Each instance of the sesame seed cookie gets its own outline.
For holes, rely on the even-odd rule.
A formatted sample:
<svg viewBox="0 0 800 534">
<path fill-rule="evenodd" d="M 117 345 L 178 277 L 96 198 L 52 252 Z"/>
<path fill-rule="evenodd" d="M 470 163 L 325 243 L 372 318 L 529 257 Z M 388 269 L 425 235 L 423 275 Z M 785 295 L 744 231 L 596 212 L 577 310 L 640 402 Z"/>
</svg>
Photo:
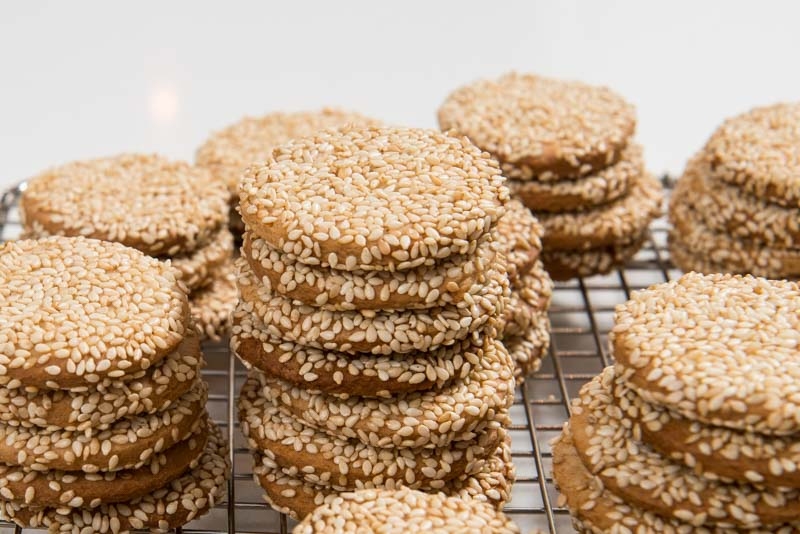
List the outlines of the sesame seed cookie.
<svg viewBox="0 0 800 534">
<path fill-rule="evenodd" d="M 353 396 L 346 399 L 294 387 L 280 380 L 256 372 L 252 376 L 257 382 L 263 398 L 281 407 L 304 424 L 337 437 L 355 439 L 378 448 L 429 448 L 449 446 L 453 441 L 468 441 L 489 430 L 511 424 L 506 411 L 513 402 L 514 381 L 513 376 L 513 363 L 501 342 L 484 336 L 484 346 L 478 351 L 462 355 L 472 363 L 469 375 L 460 377 L 445 388 L 403 394 L 381 399 L 373 399 Z"/>
<path fill-rule="evenodd" d="M 52 237 L 39 240 L 26 240 L 4 243 L 0 249 L 0 321 L 5 327 L 0 333 L 0 384 L 10 388 L 26 386 L 53 389 L 91 386 L 105 379 L 116 379 L 150 367 L 175 350 L 189 329 L 187 296 L 173 268 L 138 251 L 119 244 L 83 238 Z"/>
<path fill-rule="evenodd" d="M 72 431 L 105 430 L 117 420 L 130 415 L 150 414 L 164 410 L 190 389 L 204 364 L 198 337 L 190 332 L 174 352 L 157 364 L 142 372 L 139 378 L 124 377 L 127 381 L 118 380 L 107 386 L 79 391 L 27 388 L 11 389 L 0 386 L 0 421 L 10 426 L 56 428 Z"/>
<path fill-rule="evenodd" d="M 17 466 L 0 465 L 0 479 L 3 485 L 0 489 L 0 499 L 43 507 L 78 507 L 95 508 L 103 504 L 129 501 L 143 496 L 179 477 L 188 469 L 193 468 L 204 448 L 208 438 L 207 424 L 202 424 L 192 435 L 161 453 L 155 454 L 141 468 L 113 472 L 85 473 L 78 471 L 53 471 L 39 472 Z"/>
<path fill-rule="evenodd" d="M 233 235 L 226 229 L 222 229 L 214 236 L 208 244 L 187 255 L 179 255 L 161 259 L 170 261 L 173 267 L 181 272 L 181 281 L 191 290 L 197 290 L 213 282 L 214 274 L 230 261 L 234 251 Z"/>
<path fill-rule="evenodd" d="M 294 260 L 269 246 L 263 239 L 245 232 L 242 252 L 256 278 L 273 292 L 314 307 L 334 311 L 364 309 L 424 309 L 456 303 L 464 299 L 466 294 L 477 295 L 485 285 L 487 272 L 495 261 L 498 245 L 489 240 L 482 243 L 471 256 L 455 255 L 431 266 L 425 265 L 405 271 L 345 271 L 308 265 Z"/>
<path fill-rule="evenodd" d="M 201 420 L 207 398 L 207 385 L 199 379 L 190 391 L 185 394 L 163 412 L 150 415 L 137 415 L 118 420 L 109 429 L 98 432 L 80 432 L 34 428 L 26 429 L 0 424 L 0 463 L 24 466 L 36 471 L 55 469 L 93 473 L 101 471 L 115 471 L 140 468 L 154 454 L 158 453 L 187 438 L 193 431 L 196 423 Z"/>
<path fill-rule="evenodd" d="M 514 362 L 514 374 L 517 385 L 521 385 L 525 377 L 532 375 L 539 369 L 550 345 L 550 322 L 546 312 L 540 312 L 539 316 L 534 318 L 533 324 L 527 331 L 520 335 L 503 337 L 503 342 Z"/>
<path fill-rule="evenodd" d="M 754 528 L 776 526 L 797 520 L 800 515 L 800 493 L 795 490 L 781 490 L 742 484 L 729 484 L 698 475 L 691 469 L 668 459 L 636 439 L 631 423 L 615 403 L 612 388 L 615 375 L 613 367 L 609 367 L 582 388 L 578 399 L 573 399 L 570 426 L 576 451 L 589 472 L 594 473 L 608 490 L 633 505 L 661 516 L 695 524 L 737 528 Z"/>
<path fill-rule="evenodd" d="M 762 484 L 771 487 L 800 488 L 800 446 L 794 434 L 785 437 L 738 431 L 705 424 L 685 418 L 657 405 L 647 403 L 626 386 L 624 381 L 625 375 L 617 373 L 614 385 L 615 401 L 626 417 L 635 422 L 634 433 L 640 433 L 641 441 L 672 460 L 683 463 L 707 478 L 719 478 L 744 483 Z"/>
<path fill-rule="evenodd" d="M 25 228 L 36 234 L 82 236 L 121 243 L 154 256 L 187 253 L 203 246 L 227 222 L 228 194 L 224 186 L 215 182 L 207 171 L 182 162 L 174 162 L 155 155 L 124 154 L 116 157 L 72 162 L 49 170 L 29 180 L 20 200 L 20 210 Z"/>
<path fill-rule="evenodd" d="M 800 206 L 800 140 L 800 103 L 794 102 L 756 108 L 725 121 L 712 135 L 704 149 L 711 167 L 711 174 L 714 178 L 738 186 L 750 194 L 771 202 L 796 209 Z"/>
<path fill-rule="evenodd" d="M 430 531 L 440 534 L 452 533 L 493 534 L 517 534 L 521 531 L 506 515 L 485 503 L 448 496 L 442 493 L 430 494 L 406 488 L 393 490 L 366 489 L 344 494 L 314 510 L 293 530 L 293 534 L 327 533 L 333 531 L 348 533 L 363 532 L 367 530 L 403 534 L 414 531 Z"/>
<path fill-rule="evenodd" d="M 296 476 L 287 475 L 273 462 L 267 458 L 256 454 L 254 473 L 254 479 L 265 491 L 264 500 L 274 508 L 296 519 L 301 520 L 319 506 L 332 501 L 340 494 L 328 487 L 307 482 Z M 488 460 L 481 471 L 472 475 L 463 475 L 447 483 L 443 481 L 427 491 L 435 491 L 466 500 L 485 502 L 501 510 L 510 497 L 511 488 L 515 480 L 515 471 L 511 458 L 510 445 L 507 440 L 499 446 L 497 450 Z M 389 482 L 385 487 L 391 490 L 405 486 Z"/>
<path fill-rule="evenodd" d="M 463 354 L 476 353 L 482 346 L 476 339 L 478 334 L 472 334 L 450 346 L 428 352 L 381 355 L 377 356 L 365 354 L 354 355 L 305 347 L 269 334 L 263 324 L 240 304 L 232 315 L 231 349 L 248 368 L 254 368 L 298 386 L 344 396 L 355 395 L 362 396 L 385 397 L 395 394 L 442 387 L 455 378 L 469 373 L 471 369 L 471 358 L 464 358 Z"/>
<path fill-rule="evenodd" d="M 209 422 L 209 437 L 205 449 L 196 466 L 168 484 L 140 498 L 125 503 L 105 504 L 93 509 L 61 507 L 43 508 L 2 501 L 2 514 L 21 526 L 34 528 L 43 527 L 53 532 L 73 533 L 90 531 L 100 534 L 123 534 L 135 530 L 148 529 L 152 531 L 164 532 L 182 525 L 204 514 L 225 497 L 226 482 L 229 474 L 228 448 L 217 426 Z"/>
<path fill-rule="evenodd" d="M 651 220 L 660 215 L 663 196 L 661 182 L 652 175 L 644 174 L 634 182 L 628 195 L 610 204 L 586 211 L 578 212 L 548 213 L 538 213 L 537 216 L 545 231 L 543 243 L 545 250 L 582 250 L 596 248 L 630 242 L 633 236 L 637 236 L 645 232 Z"/>
<path fill-rule="evenodd" d="M 616 267 L 623 265 L 639 251 L 647 240 L 649 235 L 645 230 L 643 234 L 633 237 L 631 241 L 626 243 L 574 251 L 562 250 L 543 250 L 541 257 L 546 270 L 554 281 L 563 281 L 578 277 L 586 277 L 598 274 L 606 274 Z"/>
<path fill-rule="evenodd" d="M 503 256 L 499 256 L 497 261 L 487 276 L 487 282 L 478 295 L 465 295 L 464 301 L 452 306 L 422 310 L 382 311 L 360 310 L 332 312 L 303 304 L 272 293 L 269 289 L 258 283 L 245 259 L 236 260 L 239 271 L 237 282 L 241 299 L 239 308 L 257 316 L 271 335 L 306 346 L 327 350 L 381 354 L 427 351 L 450 345 L 489 324 L 502 313 L 509 291 Z"/>
<path fill-rule="evenodd" d="M 468 441 L 451 442 L 448 446 L 435 448 L 380 448 L 352 439 L 331 436 L 323 432 L 317 431 L 283 412 L 273 400 L 262 396 L 257 379 L 251 375 L 243 386 L 238 403 L 240 421 L 251 450 L 258 451 L 293 476 L 298 476 L 313 484 L 327 485 L 342 491 L 357 488 L 364 484 L 382 486 L 391 481 L 415 487 L 427 487 L 434 481 L 446 481 L 465 473 L 471 474 L 481 470 L 487 456 L 491 455 L 505 437 L 505 428 L 491 429 Z"/>
<path fill-rule="evenodd" d="M 541 239 L 544 233 L 544 229 L 528 208 L 516 200 L 510 200 L 505 204 L 506 212 L 497 224 L 494 238 L 506 255 L 507 262 L 506 269 L 512 288 L 518 283 L 520 278 L 529 273 L 534 267 L 542 249 L 542 243 Z"/>
<path fill-rule="evenodd" d="M 524 205 L 535 211 L 552 212 L 579 211 L 610 203 L 628 194 L 634 182 L 645 173 L 642 147 L 632 142 L 623 150 L 619 161 L 612 165 L 596 171 L 591 175 L 577 179 L 568 179 L 544 182 L 536 180 L 510 181 L 509 186 L 513 195 L 521 200 Z"/>
<path fill-rule="evenodd" d="M 798 361 L 798 332 L 800 328 L 800 290 L 796 282 L 767 280 L 750 276 L 689 273 L 677 280 L 632 293 L 630 301 L 616 307 L 615 325 L 608 336 L 615 358 L 628 377 L 629 386 L 648 402 L 660 404 L 690 419 L 737 430 L 756 431 L 768 434 L 788 434 L 800 431 L 800 387 Z"/>
<path fill-rule="evenodd" d="M 197 329 L 203 340 L 218 341 L 230 333 L 230 316 L 238 301 L 238 290 L 236 284 L 236 272 L 232 259 L 225 263 L 214 272 L 209 285 L 193 292 L 189 296 L 191 312 Z"/>
<path fill-rule="evenodd" d="M 549 309 L 553 288 L 553 284 L 541 261 L 537 260 L 532 271 L 521 278 L 518 285 L 512 288 L 509 300 L 504 311 L 504 321 L 502 331 L 502 337 L 522 336 L 538 322 L 541 314 Z"/>
<path fill-rule="evenodd" d="M 616 162 L 636 129 L 635 109 L 621 97 L 607 88 L 571 81 L 564 81 L 528 74 L 509 73 L 496 80 L 481 80 L 460 88 L 450 94 L 438 111 L 439 124 L 443 130 L 452 130 L 468 137 L 482 149 L 489 152 L 504 164 L 504 174 L 509 170 L 518 171 L 510 178 L 546 181 L 569 176 L 582 176 Z"/>
<path fill-rule="evenodd" d="M 376 128 L 360 129 L 347 127 L 337 131 L 328 131 L 294 141 L 275 149 L 266 164 L 249 167 L 239 183 L 241 215 L 248 227 L 272 247 L 303 263 L 345 270 L 405 270 L 434 263 L 455 254 L 472 254 L 503 213 L 503 204 L 508 198 L 508 191 L 496 162 L 465 139 L 452 137 L 432 130 Z"/>
</svg>

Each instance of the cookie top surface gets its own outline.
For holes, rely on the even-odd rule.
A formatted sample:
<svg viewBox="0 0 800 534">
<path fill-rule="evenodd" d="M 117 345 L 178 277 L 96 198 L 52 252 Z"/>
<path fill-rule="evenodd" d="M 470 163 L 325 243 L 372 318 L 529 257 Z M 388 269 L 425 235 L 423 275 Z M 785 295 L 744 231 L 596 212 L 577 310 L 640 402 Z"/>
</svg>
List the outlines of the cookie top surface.
<svg viewBox="0 0 800 534">
<path fill-rule="evenodd" d="M 29 181 L 20 201 L 20 206 L 27 229 L 39 233 L 89 237 L 122 243 L 152 255 L 172 255 L 193 250 L 204 244 L 228 220 L 227 192 L 224 187 L 214 182 L 208 172 L 184 162 L 174 161 L 155 155 L 124 154 L 115 157 L 73 162 L 48 170 Z"/>
<path fill-rule="evenodd" d="M 721 180 L 738 185 L 755 196 L 780 204 L 800 208 L 800 101 L 756 108 L 727 120 L 717 129 L 706 144 L 705 149 L 711 165 L 713 175 Z"/>
<path fill-rule="evenodd" d="M 343 494 L 316 509 L 294 528 L 293 534 L 308 534 L 328 532 L 335 530 L 345 532 L 358 532 L 379 531 L 389 533 L 404 533 L 421 530 L 443 533 L 496 533 L 510 534 L 520 532 L 518 527 L 506 516 L 487 503 L 447 496 L 443 493 L 430 494 L 404 487 L 396 490 L 368 489 Z"/>
<path fill-rule="evenodd" d="M 674 281 L 633 293 L 629 301 L 617 307 L 610 339 L 616 360 L 624 369 L 633 371 L 627 383 L 647 401 L 663 405 L 688 418 L 738 429 L 757 430 L 767 433 L 796 432 L 800 429 L 800 347 L 800 290 L 795 282 L 770 280 L 748 276 L 689 273 Z"/>
<path fill-rule="evenodd" d="M 377 128 L 361 129 L 347 127 L 337 131 L 326 131 L 288 143 L 274 150 L 270 159 L 263 165 L 250 167 L 243 176 L 239 188 L 242 218 L 252 231 L 273 247 L 306 263 L 323 264 L 343 270 L 405 270 L 457 254 L 469 253 L 503 213 L 503 204 L 509 197 L 496 161 L 464 139 L 451 137 L 433 130 Z"/>
<path fill-rule="evenodd" d="M 96 383 L 105 378 L 119 378 L 156 363 L 176 348 L 186 334 L 187 297 L 171 266 L 119 244 L 83 238 L 52 237 L 41 240 L 25 240 L 4 243 L 0 250 L 0 363 L 0 380 L 9 387 L 30 386 L 61 389 Z"/>
<path fill-rule="evenodd" d="M 240 121 L 212 134 L 209 138 L 197 151 L 196 160 L 198 165 L 212 168 L 218 178 L 223 179 L 231 191 L 235 192 L 241 173 L 251 164 L 266 161 L 271 155 L 273 148 L 290 140 L 307 136 L 322 130 L 350 125 L 369 126 L 379 126 L 380 122 L 357 113 L 331 108 L 324 108 L 318 111 L 284 112 L 277 112 L 257 117 L 244 117 Z"/>
<path fill-rule="evenodd" d="M 496 80 L 481 80 L 458 89 L 449 96 L 438 112 L 439 123 L 443 130 L 451 129 L 470 138 L 475 144 L 491 153 L 502 162 L 524 167 L 530 176 L 547 172 L 568 176 L 582 175 L 615 162 L 635 130 L 636 120 L 634 107 L 608 88 L 572 81 L 557 80 L 530 74 L 509 73 Z"/>
</svg>

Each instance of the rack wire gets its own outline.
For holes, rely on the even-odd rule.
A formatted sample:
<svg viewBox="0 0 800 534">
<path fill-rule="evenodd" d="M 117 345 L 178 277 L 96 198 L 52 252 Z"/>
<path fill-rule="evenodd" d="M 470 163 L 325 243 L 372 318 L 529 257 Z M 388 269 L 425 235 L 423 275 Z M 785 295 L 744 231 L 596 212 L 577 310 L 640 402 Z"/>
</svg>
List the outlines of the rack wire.
<svg viewBox="0 0 800 534">
<path fill-rule="evenodd" d="M 526 533 L 536 529 L 553 533 L 573 532 L 567 511 L 557 506 L 557 491 L 552 479 L 552 457 L 549 443 L 560 431 L 570 412 L 569 401 L 576 396 L 581 386 L 612 362 L 607 347 L 607 334 L 612 325 L 614 306 L 628 299 L 632 291 L 675 278 L 680 274 L 670 263 L 666 246 L 667 223 L 660 218 L 652 224 L 647 243 L 627 265 L 607 275 L 556 283 L 550 310 L 552 333 L 550 352 L 541 369 L 518 390 L 511 411 L 513 423 L 511 428 L 513 460 L 517 469 L 517 479 L 506 511 Z M 262 499 L 262 491 L 252 479 L 252 458 L 247 450 L 235 417 L 235 398 L 245 378 L 245 369 L 230 353 L 226 342 L 204 344 L 204 352 L 208 364 L 203 374 L 210 387 L 208 410 L 213 418 L 227 434 L 231 445 L 230 457 L 234 470 L 228 486 L 227 498 L 204 517 L 190 523 L 177 531 L 189 534 L 241 533 L 246 534 L 287 534 L 295 524 L 290 518 L 269 508 Z M 25 183 L 5 192 L 0 199 L 0 241 L 17 238 L 21 230 L 17 204 Z M 0 520 L 0 532 L 21 534 L 22 529 Z M 672 183 L 665 177 L 664 183 L 668 190 Z"/>
</svg>

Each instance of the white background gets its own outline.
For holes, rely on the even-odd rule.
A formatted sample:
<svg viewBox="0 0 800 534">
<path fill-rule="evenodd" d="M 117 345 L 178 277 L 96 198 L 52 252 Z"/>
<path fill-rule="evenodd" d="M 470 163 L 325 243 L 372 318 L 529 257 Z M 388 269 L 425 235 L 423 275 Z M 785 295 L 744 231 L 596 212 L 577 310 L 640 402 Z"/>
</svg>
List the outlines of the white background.
<svg viewBox="0 0 800 534">
<path fill-rule="evenodd" d="M 396 124 L 435 126 L 435 110 L 451 89 L 463 83 L 514 69 L 610 85 L 639 107 L 639 133 L 651 170 L 677 172 L 723 118 L 755 105 L 800 98 L 799 36 L 800 2 L 684 1 L 489 2 L 407 1 L 231 3 L 193 2 L 3 2 L 0 6 L 0 185 L 6 186 L 60 162 L 127 151 L 157 151 L 173 157 L 190 159 L 207 134 L 247 114 L 335 106 L 354 109 Z"/>
</svg>

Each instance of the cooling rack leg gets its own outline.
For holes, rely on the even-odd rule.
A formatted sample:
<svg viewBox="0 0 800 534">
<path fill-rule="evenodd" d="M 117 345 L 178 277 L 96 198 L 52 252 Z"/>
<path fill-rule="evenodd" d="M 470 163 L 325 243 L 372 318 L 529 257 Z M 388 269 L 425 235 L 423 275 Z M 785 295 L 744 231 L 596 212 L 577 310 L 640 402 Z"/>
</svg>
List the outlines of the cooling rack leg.
<svg viewBox="0 0 800 534">
<path fill-rule="evenodd" d="M 227 526 L 229 534 L 234 534 L 236 531 L 236 520 L 235 516 L 236 512 L 235 487 L 235 468 L 234 464 L 235 458 L 234 438 L 235 430 L 235 399 L 236 395 L 235 372 L 236 357 L 232 354 L 229 354 L 228 369 L 228 388 L 227 411 L 228 427 L 229 459 L 231 467 L 231 475 L 228 480 L 227 497 Z"/>
<path fill-rule="evenodd" d="M 522 390 L 522 394 L 528 426 L 534 454 L 534 459 L 538 476 L 538 480 L 549 529 L 552 534 L 556 533 L 555 521 L 547 490 L 545 473 L 534 419 L 530 401 L 527 391 L 527 387 L 523 386 Z"/>
</svg>

